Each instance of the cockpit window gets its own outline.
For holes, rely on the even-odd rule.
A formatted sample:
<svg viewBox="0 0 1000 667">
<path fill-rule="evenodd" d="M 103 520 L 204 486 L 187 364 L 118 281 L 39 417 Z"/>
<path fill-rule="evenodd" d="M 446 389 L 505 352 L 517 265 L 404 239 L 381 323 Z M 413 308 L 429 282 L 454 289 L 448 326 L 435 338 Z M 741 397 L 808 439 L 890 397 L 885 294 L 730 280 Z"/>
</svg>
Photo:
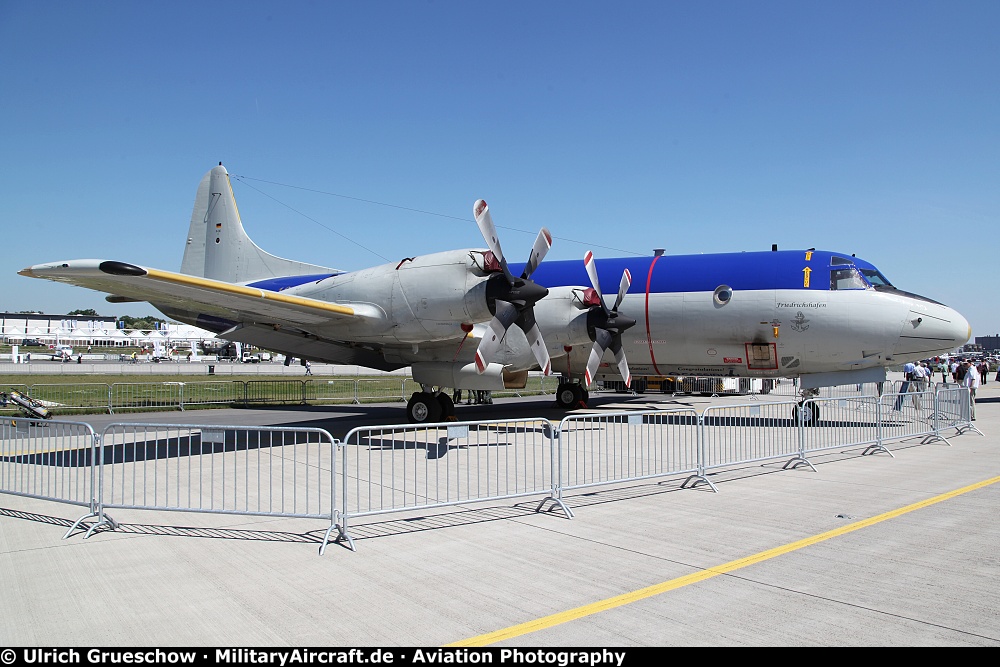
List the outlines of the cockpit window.
<svg viewBox="0 0 1000 667">
<path fill-rule="evenodd" d="M 878 271 L 874 269 L 861 269 L 861 273 L 868 282 L 875 287 L 885 286 L 892 287 L 892 284 Z"/>
<path fill-rule="evenodd" d="M 852 259 L 836 256 L 831 256 L 831 265 L 854 264 Z"/>
<path fill-rule="evenodd" d="M 868 284 L 862 276 L 858 269 L 852 266 L 852 267 L 841 269 L 832 269 L 830 273 L 831 274 L 830 289 L 835 290 L 862 289 L 868 288 Z"/>
</svg>

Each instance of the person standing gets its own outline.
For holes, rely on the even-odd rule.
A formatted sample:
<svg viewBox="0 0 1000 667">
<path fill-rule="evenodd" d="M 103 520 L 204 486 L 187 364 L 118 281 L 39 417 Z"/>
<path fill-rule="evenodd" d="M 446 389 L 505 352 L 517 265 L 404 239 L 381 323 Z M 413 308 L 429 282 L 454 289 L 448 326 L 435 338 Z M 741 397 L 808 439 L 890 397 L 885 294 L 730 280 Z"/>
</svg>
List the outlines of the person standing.
<svg viewBox="0 0 1000 667">
<path fill-rule="evenodd" d="M 929 370 L 922 362 L 914 365 L 914 369 L 911 375 L 912 379 L 910 388 L 913 393 L 912 399 L 914 408 L 919 412 L 922 407 L 922 393 L 927 391 Z"/>
<path fill-rule="evenodd" d="M 970 417 L 972 421 L 976 420 L 975 412 L 976 392 L 980 385 L 980 380 L 979 373 L 975 365 L 974 366 L 968 359 L 965 363 L 966 369 L 962 381 L 962 385 L 969 388 L 970 406 Z"/>
<path fill-rule="evenodd" d="M 305 368 L 305 375 L 313 375 L 310 361 L 306 360 L 305 360 L 303 364 Z"/>
<path fill-rule="evenodd" d="M 915 367 L 914 362 L 906 362 L 903 368 L 904 375 L 904 379 L 900 387 L 893 409 L 897 411 L 901 409 L 904 395 L 910 391 L 913 378 L 913 374 Z"/>
</svg>

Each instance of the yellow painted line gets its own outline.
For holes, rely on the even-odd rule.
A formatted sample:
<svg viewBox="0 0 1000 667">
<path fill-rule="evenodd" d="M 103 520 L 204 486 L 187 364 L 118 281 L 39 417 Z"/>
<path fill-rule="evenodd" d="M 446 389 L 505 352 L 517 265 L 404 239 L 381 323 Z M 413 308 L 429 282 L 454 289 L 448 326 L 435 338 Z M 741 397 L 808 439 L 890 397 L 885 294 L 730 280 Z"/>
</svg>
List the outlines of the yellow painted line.
<svg viewBox="0 0 1000 667">
<path fill-rule="evenodd" d="M 485 646 L 545 629 L 648 598 L 720 575 L 725 574 L 840 536 L 856 531 L 953 498 L 966 493 L 1000 482 L 1000 475 L 950 492 L 804 539 L 655 585 L 517 625 L 450 644 L 445 646 L 463 647 L 468 646 Z"/>
<path fill-rule="evenodd" d="M 280 303 L 351 316 L 356 315 L 353 308 L 302 297 L 287 295 L 260 289 L 236 285 L 218 281 L 164 271 L 156 269 L 146 269 L 147 276 L 156 280 L 219 292 L 255 298 L 259 298 Z"/>
</svg>

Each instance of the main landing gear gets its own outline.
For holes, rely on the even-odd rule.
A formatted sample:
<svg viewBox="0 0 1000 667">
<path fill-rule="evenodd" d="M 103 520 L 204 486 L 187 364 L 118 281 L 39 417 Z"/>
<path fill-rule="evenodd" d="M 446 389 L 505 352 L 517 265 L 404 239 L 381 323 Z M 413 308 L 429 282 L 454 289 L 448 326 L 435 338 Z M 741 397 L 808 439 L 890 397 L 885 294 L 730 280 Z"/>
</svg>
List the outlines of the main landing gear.
<svg viewBox="0 0 1000 667">
<path fill-rule="evenodd" d="M 421 424 L 455 420 L 455 407 L 452 398 L 443 392 L 424 389 L 424 391 L 414 392 L 408 402 L 407 407 L 407 415 L 409 423 Z"/>
<path fill-rule="evenodd" d="M 556 400 L 558 407 L 565 409 L 569 409 L 581 407 L 585 407 L 589 399 L 589 393 L 579 382 L 560 382 L 556 392 Z"/>
</svg>

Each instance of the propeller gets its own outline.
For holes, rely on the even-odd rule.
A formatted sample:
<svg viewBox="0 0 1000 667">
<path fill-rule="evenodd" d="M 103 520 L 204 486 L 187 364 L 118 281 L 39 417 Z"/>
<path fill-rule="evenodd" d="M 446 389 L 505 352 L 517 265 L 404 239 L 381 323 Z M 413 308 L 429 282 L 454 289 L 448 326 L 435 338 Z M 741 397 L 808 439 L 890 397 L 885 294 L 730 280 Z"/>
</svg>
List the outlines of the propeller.
<svg viewBox="0 0 1000 667">
<path fill-rule="evenodd" d="M 490 362 L 495 358 L 507 330 L 515 324 L 524 332 L 532 352 L 544 375 L 552 373 L 550 359 L 540 332 L 537 326 L 533 310 L 535 303 L 548 294 L 548 290 L 531 281 L 530 277 L 547 253 L 552 243 L 552 236 L 544 226 L 539 232 L 522 275 L 518 278 L 512 274 L 505 259 L 486 200 L 479 199 L 474 203 L 474 217 L 494 259 L 499 263 L 500 271 L 488 279 L 486 290 L 487 302 L 493 317 L 476 352 L 475 361 L 478 372 L 483 373 Z"/>
<path fill-rule="evenodd" d="M 611 348 L 620 373 L 625 381 L 626 386 L 630 386 L 631 376 L 623 349 L 621 336 L 622 332 L 636 324 L 636 320 L 619 314 L 618 310 L 631 284 L 631 275 L 627 267 L 623 272 L 614 306 L 609 309 L 601 291 L 593 252 L 587 251 L 584 260 L 585 266 L 593 288 L 593 293 L 585 296 L 585 303 L 592 306 L 587 316 L 587 327 L 595 344 L 591 350 L 585 372 L 585 386 L 591 384 L 606 350 Z"/>
</svg>

